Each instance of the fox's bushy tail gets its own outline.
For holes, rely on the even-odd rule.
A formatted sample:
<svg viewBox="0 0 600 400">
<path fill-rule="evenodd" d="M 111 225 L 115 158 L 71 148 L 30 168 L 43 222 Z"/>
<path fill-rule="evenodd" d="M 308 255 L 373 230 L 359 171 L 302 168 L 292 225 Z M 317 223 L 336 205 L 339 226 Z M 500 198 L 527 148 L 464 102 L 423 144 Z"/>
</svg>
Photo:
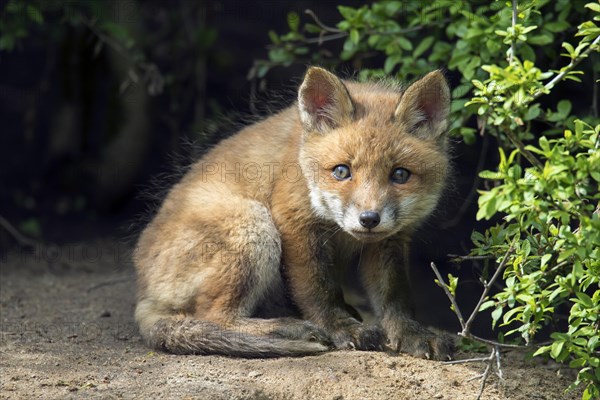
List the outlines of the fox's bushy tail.
<svg viewBox="0 0 600 400">
<path fill-rule="evenodd" d="M 176 354 L 222 355 L 247 358 L 263 358 L 313 355 L 330 350 L 327 346 L 318 342 L 303 340 L 296 340 L 267 336 L 256 336 L 241 332 L 225 329 L 213 323 L 189 318 L 180 319 L 170 318 L 164 318 L 157 321 L 143 336 L 148 345 L 156 349 Z"/>
</svg>

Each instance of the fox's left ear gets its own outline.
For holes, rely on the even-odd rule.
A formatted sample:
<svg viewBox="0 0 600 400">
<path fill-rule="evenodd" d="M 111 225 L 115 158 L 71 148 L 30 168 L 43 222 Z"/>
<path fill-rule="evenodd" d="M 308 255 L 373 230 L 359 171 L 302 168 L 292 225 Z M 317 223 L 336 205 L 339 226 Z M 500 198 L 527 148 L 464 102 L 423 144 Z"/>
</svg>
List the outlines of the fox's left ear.
<svg viewBox="0 0 600 400">
<path fill-rule="evenodd" d="M 310 67 L 307 72 L 298 93 L 298 105 L 300 114 L 300 118 L 306 132 L 311 132 L 315 131 L 323 133 L 348 123 L 352 118 L 354 111 L 354 106 L 346 87 L 338 77 L 322 68 L 316 67 Z"/>
<path fill-rule="evenodd" d="M 446 131 L 448 127 L 448 119 L 450 107 L 450 91 L 445 78 L 440 71 L 433 71 L 411 85 L 403 94 L 394 114 L 395 119 L 404 124 L 409 131 L 418 137 L 425 139 L 429 138 L 436 139 L 444 139 Z"/>
</svg>

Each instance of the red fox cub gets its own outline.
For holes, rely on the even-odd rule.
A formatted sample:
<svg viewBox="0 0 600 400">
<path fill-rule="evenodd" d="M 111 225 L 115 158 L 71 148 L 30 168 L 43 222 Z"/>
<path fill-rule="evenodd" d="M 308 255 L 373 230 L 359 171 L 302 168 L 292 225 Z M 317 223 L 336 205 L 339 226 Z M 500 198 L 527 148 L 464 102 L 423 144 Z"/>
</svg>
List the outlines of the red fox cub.
<svg viewBox="0 0 600 400">
<path fill-rule="evenodd" d="M 174 353 L 217 354 L 241 357 L 268 357 L 309 355 L 335 348 L 404 352 L 425 358 L 446 359 L 452 356 L 452 338 L 432 333 L 413 320 L 407 276 L 409 239 L 417 226 L 432 212 L 443 190 L 448 168 L 447 131 L 450 97 L 448 86 L 441 72 L 433 71 L 404 90 L 390 83 L 360 83 L 342 80 L 322 68 L 310 67 L 299 89 L 297 103 L 221 142 L 191 167 L 190 171 L 171 190 L 155 218 L 141 234 L 134 256 L 138 279 L 138 300 L 135 315 L 143 339 L 152 347 Z M 357 276 L 372 316 L 368 322 L 348 303 L 347 282 L 352 274 Z"/>
</svg>

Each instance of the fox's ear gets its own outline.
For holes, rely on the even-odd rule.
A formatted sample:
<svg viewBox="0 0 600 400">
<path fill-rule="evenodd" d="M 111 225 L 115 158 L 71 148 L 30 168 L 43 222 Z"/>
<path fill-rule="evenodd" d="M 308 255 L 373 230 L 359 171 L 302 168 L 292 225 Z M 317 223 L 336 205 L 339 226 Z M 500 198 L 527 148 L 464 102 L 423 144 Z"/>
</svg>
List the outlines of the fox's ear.
<svg viewBox="0 0 600 400">
<path fill-rule="evenodd" d="M 354 111 L 354 106 L 346 87 L 338 77 L 322 68 L 316 67 L 311 67 L 308 70 L 298 92 L 298 102 L 300 118 L 304 127 L 307 132 L 317 131 L 323 133 L 350 122 Z"/>
<path fill-rule="evenodd" d="M 439 139 L 445 136 L 448 125 L 448 119 L 450 107 L 450 90 L 443 74 L 439 71 L 433 71 L 411 85 L 403 94 L 394 114 L 396 120 L 404 124 L 409 131 L 419 137 L 424 139 L 428 138 Z"/>
</svg>

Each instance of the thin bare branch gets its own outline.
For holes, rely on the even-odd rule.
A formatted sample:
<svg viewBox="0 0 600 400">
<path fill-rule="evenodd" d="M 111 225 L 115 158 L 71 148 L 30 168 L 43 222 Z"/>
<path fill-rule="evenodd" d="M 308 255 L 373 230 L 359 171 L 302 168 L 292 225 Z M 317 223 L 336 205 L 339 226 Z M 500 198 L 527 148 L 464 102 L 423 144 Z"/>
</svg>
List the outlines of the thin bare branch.
<svg viewBox="0 0 600 400">
<path fill-rule="evenodd" d="M 513 35 L 517 19 L 517 0 L 512 0 L 512 19 L 511 23 L 513 30 Z M 508 62 L 510 64 L 512 63 L 515 53 L 515 42 L 514 38 L 511 42 L 509 53 Z"/>
<path fill-rule="evenodd" d="M 457 316 L 462 329 L 458 334 L 463 337 L 492 346 L 517 349 L 522 349 L 528 347 L 519 345 L 507 344 L 479 337 L 471 333 L 470 328 L 479 311 L 481 305 L 487 297 L 492 287 L 506 266 L 510 255 L 514 250 L 515 238 L 508 249 L 491 279 L 484 283 L 484 290 L 476 306 L 466 322 L 456 300 L 455 296 L 451 294 L 435 263 L 431 262 L 430 265 L 436 276 L 440 285 L 451 303 L 453 310 Z"/>
<path fill-rule="evenodd" d="M 498 347 L 496 346 L 495 350 L 496 360 L 496 366 L 497 372 L 496 370 L 497 375 L 500 380 L 503 380 L 503 373 L 501 367 L 501 358 L 500 352 Z"/>
<path fill-rule="evenodd" d="M 446 361 L 443 362 L 443 364 L 449 364 L 447 365 L 454 364 L 470 363 L 475 362 L 484 362 L 489 361 L 489 357 L 481 357 L 477 358 L 474 358 L 458 360 Z"/>
<path fill-rule="evenodd" d="M 503 257 L 499 265 L 494 274 L 490 280 L 484 284 L 484 289 L 477 304 L 474 309 L 469 318 L 466 322 L 463 329 L 463 333 L 470 332 L 470 328 L 475 318 L 479 312 L 479 309 L 487 297 L 490 290 L 492 286 L 504 269 L 508 261 L 509 256 L 513 253 L 516 236 L 509 248 Z"/>
<path fill-rule="evenodd" d="M 527 346 L 510 344 L 502 343 L 495 341 L 479 337 L 469 332 L 467 334 L 463 334 L 462 331 L 459 335 L 469 339 L 474 340 L 481 343 L 504 348 L 519 349 L 523 349 L 528 348 Z"/>
<path fill-rule="evenodd" d="M 461 325 L 462 331 L 465 332 L 465 321 L 459 308 L 454 296 L 449 291 L 445 282 L 435 264 L 435 263 L 431 262 L 430 265 L 434 272 L 438 280 L 439 284 L 442 288 L 451 302 L 453 306 L 453 310 L 457 316 Z"/>
<path fill-rule="evenodd" d="M 489 376 L 490 371 L 495 359 L 495 355 L 497 350 L 496 347 L 494 347 L 488 359 L 488 364 L 481 378 L 481 383 L 479 393 L 476 400 L 480 400 L 482 395 L 485 388 L 486 383 Z"/>
<path fill-rule="evenodd" d="M 150 95 L 155 95 L 162 92 L 164 85 L 164 78 L 155 64 L 141 61 L 135 61 L 129 51 L 115 39 L 101 31 L 97 26 L 96 22 L 81 15 L 81 20 L 86 27 L 97 37 L 99 41 L 107 45 L 118 54 L 126 59 L 131 66 L 125 81 L 121 83 L 120 89 L 120 93 L 124 93 L 131 83 L 138 83 L 137 74 L 133 68 L 138 68 L 143 74 L 147 89 Z"/>
<path fill-rule="evenodd" d="M 600 36 L 598 36 L 590 45 L 586 50 L 577 57 L 570 62 L 562 71 L 549 82 L 545 85 L 543 90 L 536 91 L 533 96 L 532 101 L 537 99 L 551 89 L 558 83 L 564 79 L 567 75 L 570 72 L 584 59 L 593 51 L 595 50 L 597 51 L 600 44 Z"/>
<path fill-rule="evenodd" d="M 526 149 L 524 144 L 518 137 L 514 135 L 510 128 L 503 130 L 504 134 L 505 133 L 511 142 L 518 148 L 520 153 L 533 165 L 537 167 L 543 171 L 544 165 L 537 159 L 538 158 Z"/>
<path fill-rule="evenodd" d="M 465 261 L 480 260 L 487 260 L 492 259 L 495 257 L 491 255 L 474 256 L 453 254 L 447 254 L 447 257 L 451 258 L 452 261 L 459 262 Z"/>
<path fill-rule="evenodd" d="M 599 85 L 594 83 L 593 88 L 593 93 L 591 109 L 592 109 L 592 115 L 597 119 L 599 115 L 599 104 L 598 100 L 599 94 Z M 592 82 L 598 82 L 598 70 L 595 68 L 593 68 L 592 75 Z M 597 57 L 595 53 L 592 56 L 592 65 L 595 65 Z"/>
<path fill-rule="evenodd" d="M 337 33 L 343 32 L 341 30 L 324 24 L 311 9 L 305 9 L 305 14 L 309 15 L 314 21 L 316 25 L 317 25 L 322 29 L 328 32 Z"/>
<path fill-rule="evenodd" d="M 33 248 L 37 247 L 41 244 L 36 241 L 25 236 L 6 219 L 0 215 L 0 225 L 10 236 L 14 238 L 17 243 L 21 246 Z"/>
<path fill-rule="evenodd" d="M 317 37 L 304 39 L 303 42 L 309 44 L 317 43 L 320 45 L 325 42 L 328 41 L 335 40 L 349 36 L 347 32 L 339 32 L 341 33 L 336 33 L 329 35 L 320 35 Z"/>
</svg>

